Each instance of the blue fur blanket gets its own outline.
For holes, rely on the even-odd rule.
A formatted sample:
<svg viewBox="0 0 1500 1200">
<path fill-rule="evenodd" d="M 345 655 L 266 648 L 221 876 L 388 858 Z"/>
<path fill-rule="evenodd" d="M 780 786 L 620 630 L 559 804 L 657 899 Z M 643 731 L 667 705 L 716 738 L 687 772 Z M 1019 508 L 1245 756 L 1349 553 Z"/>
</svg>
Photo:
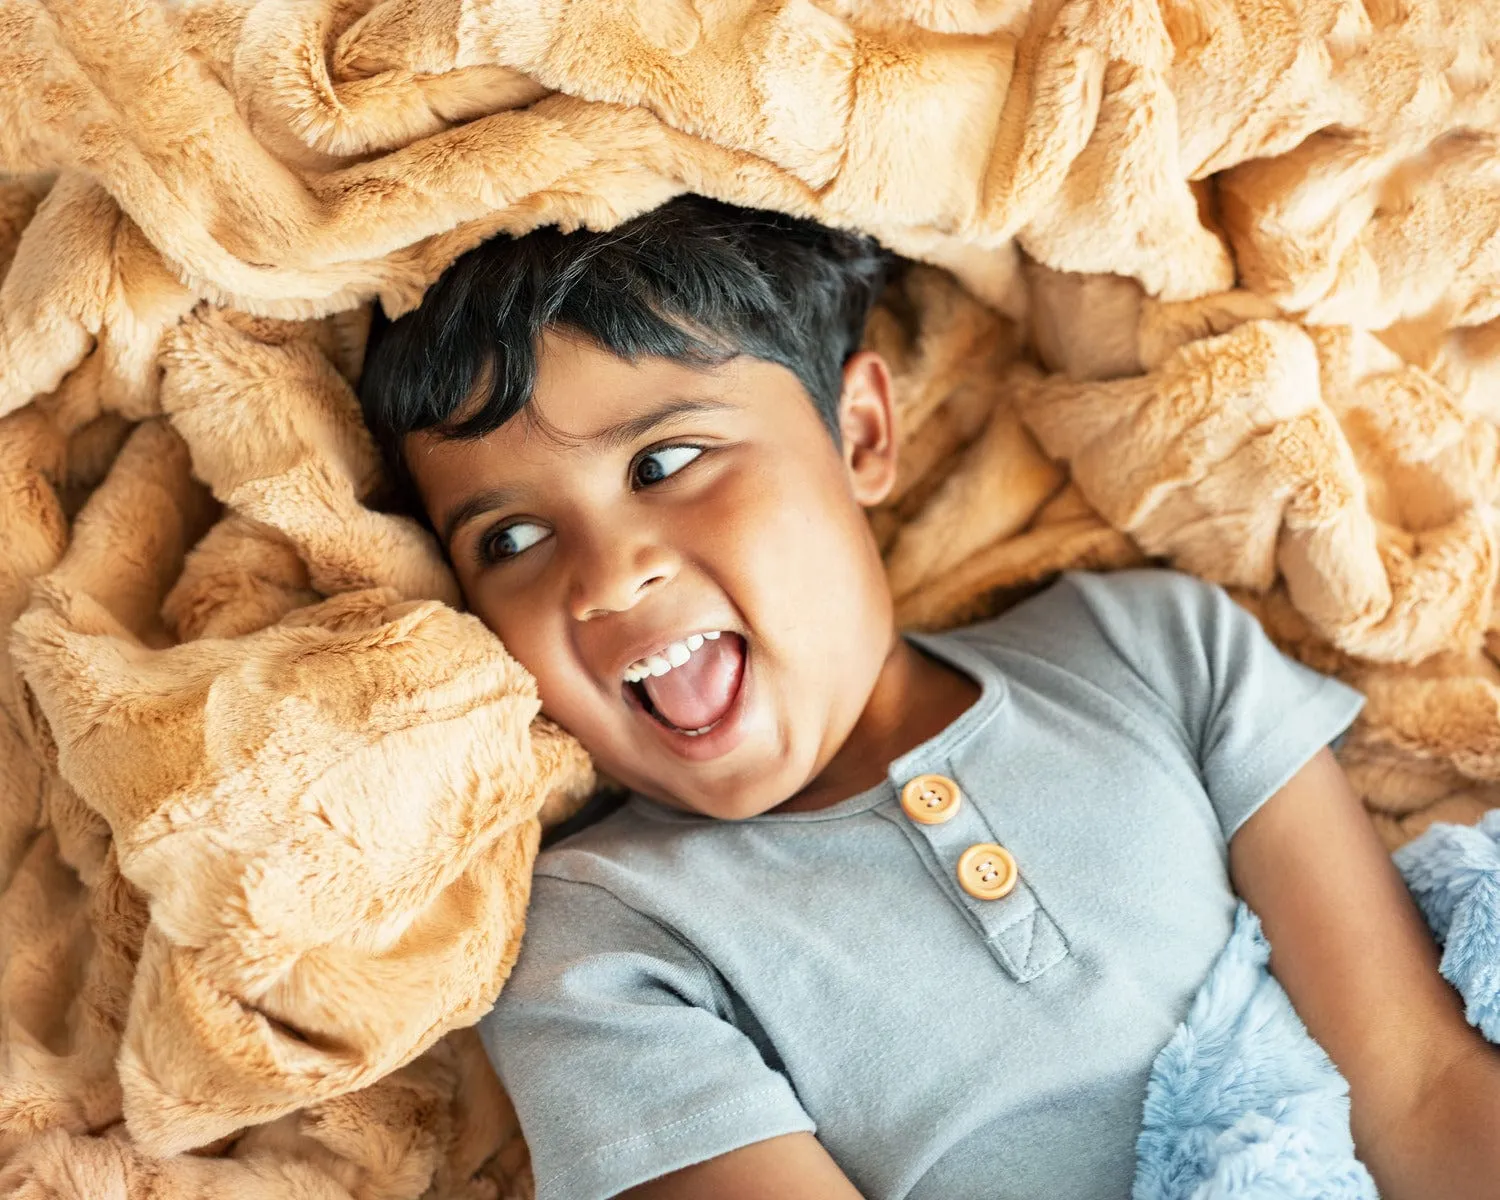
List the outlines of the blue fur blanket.
<svg viewBox="0 0 1500 1200">
<path fill-rule="evenodd" d="M 1284 991 L 1266 969 L 1270 951 L 1255 915 L 1241 905 L 1231 937 L 1183 1022 L 1154 1063 L 1148 1087 L 1132 1200 L 1376 1200 L 1374 1182 L 1353 1154 L 1346 1081 L 1306 1031 Z M 1490 1041 L 1500 1041 L 1500 810 L 1494 810 L 1476 826 L 1437 825 L 1397 852 L 1394 859 L 1443 949 L 1441 972 L 1465 998 L 1468 1018 Z"/>
</svg>

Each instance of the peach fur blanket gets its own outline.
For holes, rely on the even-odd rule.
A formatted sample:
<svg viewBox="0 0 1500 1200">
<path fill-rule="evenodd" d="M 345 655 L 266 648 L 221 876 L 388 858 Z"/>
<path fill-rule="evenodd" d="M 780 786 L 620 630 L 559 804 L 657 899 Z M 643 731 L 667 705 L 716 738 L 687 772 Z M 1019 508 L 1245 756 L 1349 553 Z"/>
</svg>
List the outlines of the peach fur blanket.
<svg viewBox="0 0 1500 1200">
<path fill-rule="evenodd" d="M 498 993 L 518 948 L 538 834 L 593 786 L 586 756 L 539 715 L 532 681 L 471 616 L 428 536 L 378 509 L 379 466 L 353 397 L 371 299 L 404 312 L 449 261 L 487 235 L 550 223 L 607 227 L 686 189 L 864 229 L 919 262 L 876 311 L 868 338 L 896 367 L 905 453 L 896 495 L 873 518 L 904 624 L 937 628 L 993 611 L 1060 568 L 1164 561 L 1232 587 L 1286 649 L 1364 689 L 1371 700 L 1342 757 L 1393 847 L 1438 818 L 1468 822 L 1500 799 L 1500 623 L 1494 615 L 1500 318 L 1500 0 L 199 0 L 0 0 L 0 624 L 0 1194 L 28 1197 L 367 1200 L 530 1195 L 525 1145 L 469 1027 Z"/>
</svg>

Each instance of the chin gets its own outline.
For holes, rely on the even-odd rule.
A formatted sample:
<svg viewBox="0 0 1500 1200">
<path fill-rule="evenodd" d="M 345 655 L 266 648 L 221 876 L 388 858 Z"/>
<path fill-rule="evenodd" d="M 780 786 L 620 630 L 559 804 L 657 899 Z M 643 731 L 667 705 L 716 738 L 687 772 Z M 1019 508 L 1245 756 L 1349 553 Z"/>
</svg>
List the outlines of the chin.
<svg viewBox="0 0 1500 1200">
<path fill-rule="evenodd" d="M 728 805 L 718 805 L 723 811 L 711 814 L 725 820 L 744 820 L 758 816 L 770 811 L 784 802 L 784 798 L 754 799 Z"/>
<path fill-rule="evenodd" d="M 668 806 L 722 820 L 742 820 L 771 811 L 799 792 L 810 775 L 793 767 L 793 750 L 783 742 L 780 752 L 772 754 L 755 747 L 740 747 L 732 760 L 699 764 L 668 762 L 653 763 L 661 773 L 639 769 L 617 773 L 609 772 L 606 763 L 599 766 L 623 781 L 634 779 L 642 781 L 630 787 Z"/>
<path fill-rule="evenodd" d="M 729 820 L 741 820 L 761 815 L 771 811 L 787 801 L 795 794 L 795 789 L 769 788 L 763 786 L 739 792 L 727 798 L 721 794 L 715 798 L 714 807 L 718 811 L 713 814 Z"/>
<path fill-rule="evenodd" d="M 700 799 L 692 795 L 692 789 L 675 788 L 669 785 L 657 785 L 654 795 L 672 797 L 665 803 L 702 815 L 723 820 L 742 820 L 761 815 L 784 803 L 792 793 L 762 786 L 742 789 L 710 787 L 708 795 Z"/>
</svg>

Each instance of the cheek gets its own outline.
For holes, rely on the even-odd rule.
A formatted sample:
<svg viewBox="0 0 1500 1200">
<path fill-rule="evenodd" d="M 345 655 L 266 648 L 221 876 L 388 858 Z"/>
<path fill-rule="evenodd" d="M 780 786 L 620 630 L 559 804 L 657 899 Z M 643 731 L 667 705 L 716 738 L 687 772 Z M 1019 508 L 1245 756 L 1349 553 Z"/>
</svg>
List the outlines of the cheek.
<svg viewBox="0 0 1500 1200">
<path fill-rule="evenodd" d="M 816 651 L 813 659 L 827 661 L 825 652 L 838 644 L 861 644 L 868 638 L 882 635 L 871 627 L 889 623 L 889 597 L 864 514 L 853 500 L 838 469 L 820 461 L 762 476 L 743 488 L 731 507 L 734 516 L 721 525 L 731 587 L 753 625 L 774 645 L 790 651 Z"/>
<path fill-rule="evenodd" d="M 571 662 L 566 653 L 565 632 L 558 621 L 555 608 L 531 596 L 507 595 L 502 602 L 481 584 L 477 589 L 466 589 L 466 600 L 471 610 L 502 642 L 510 654 L 534 676 L 549 715 L 560 721 L 562 715 L 553 711 L 555 698 L 577 694 L 576 682 L 567 678 Z"/>
</svg>

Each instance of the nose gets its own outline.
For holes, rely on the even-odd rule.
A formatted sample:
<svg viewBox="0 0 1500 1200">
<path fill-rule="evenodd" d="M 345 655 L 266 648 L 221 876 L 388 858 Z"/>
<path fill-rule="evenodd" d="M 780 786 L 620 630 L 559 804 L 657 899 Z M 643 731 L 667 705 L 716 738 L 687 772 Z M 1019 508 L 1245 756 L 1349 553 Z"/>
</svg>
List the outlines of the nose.
<svg viewBox="0 0 1500 1200">
<path fill-rule="evenodd" d="M 575 541 L 575 560 L 569 592 L 569 608 L 573 619 L 582 622 L 633 607 L 646 595 L 668 582 L 676 572 L 676 557 L 670 550 L 652 538 L 631 535 L 613 525 L 609 532 L 601 531 L 580 545 Z"/>
</svg>

